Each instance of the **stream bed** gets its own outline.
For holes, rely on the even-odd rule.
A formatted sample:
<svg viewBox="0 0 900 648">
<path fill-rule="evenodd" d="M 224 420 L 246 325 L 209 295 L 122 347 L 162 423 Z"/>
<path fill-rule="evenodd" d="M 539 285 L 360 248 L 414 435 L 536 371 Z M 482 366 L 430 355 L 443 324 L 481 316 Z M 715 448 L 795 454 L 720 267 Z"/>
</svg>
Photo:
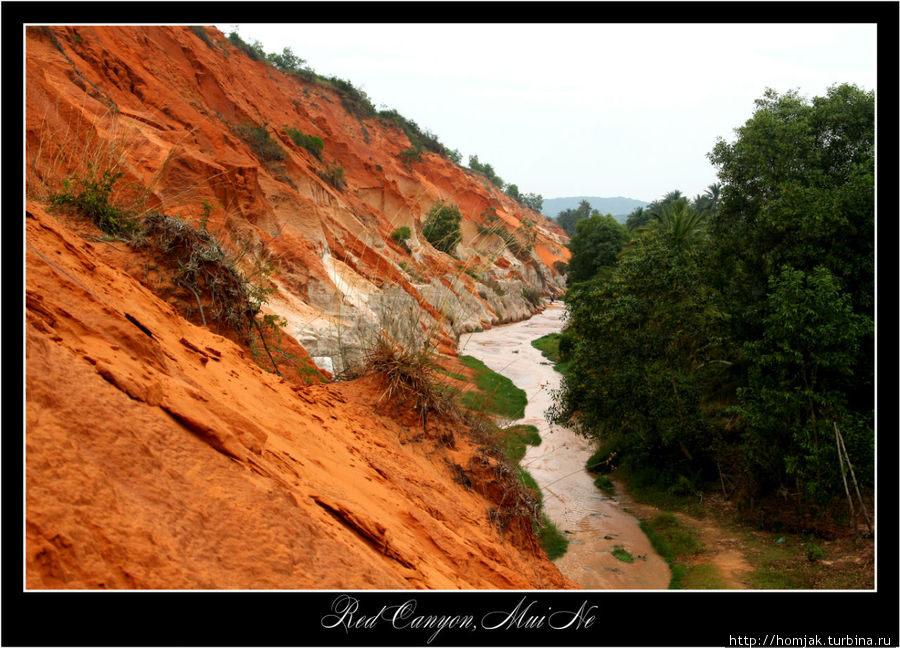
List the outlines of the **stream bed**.
<svg viewBox="0 0 900 648">
<path fill-rule="evenodd" d="M 641 530 L 637 519 L 623 510 L 615 497 L 609 497 L 594 486 L 593 477 L 584 467 L 593 450 L 591 443 L 571 430 L 548 423 L 543 413 L 552 405 L 552 391 L 559 388 L 561 376 L 531 343 L 535 339 L 563 329 L 563 305 L 549 305 L 543 312 L 524 321 L 462 336 L 458 353 L 473 356 L 495 371 L 509 378 L 526 393 L 528 400 L 524 418 L 513 423 L 536 425 L 542 439 L 540 446 L 530 446 L 520 464 L 533 476 L 543 492 L 544 511 L 569 540 L 568 551 L 554 562 L 563 574 L 586 589 L 622 590 L 633 589 L 667 589 L 670 579 L 670 569 Z M 611 553 L 619 546 L 633 557 L 632 563 L 620 560 Z"/>
</svg>

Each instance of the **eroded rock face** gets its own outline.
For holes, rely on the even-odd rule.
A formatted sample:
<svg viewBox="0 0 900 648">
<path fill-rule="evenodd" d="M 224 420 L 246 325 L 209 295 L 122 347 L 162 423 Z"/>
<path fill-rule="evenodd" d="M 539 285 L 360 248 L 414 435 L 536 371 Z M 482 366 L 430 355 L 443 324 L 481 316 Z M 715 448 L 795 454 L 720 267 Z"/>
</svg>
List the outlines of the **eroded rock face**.
<svg viewBox="0 0 900 648">
<path fill-rule="evenodd" d="M 374 378 L 310 386 L 263 371 L 241 344 L 199 325 L 204 307 L 160 286 L 154 255 L 105 236 L 89 222 L 47 212 L 47 197 L 64 189 L 63 180 L 120 171 L 111 198 L 114 204 L 173 215 L 211 232 L 236 256 L 271 259 L 275 287 L 263 311 L 286 319 L 284 330 L 299 344 L 284 345 L 312 375 L 341 372 L 361 354 L 373 329 L 413 338 L 426 333 L 441 352 L 453 353 L 459 332 L 529 315 L 534 309 L 524 289 L 548 295 L 561 285 L 547 264 L 567 257 L 559 229 L 482 184 L 478 177 L 431 153 L 408 170 L 396 155 L 410 145 L 401 130 L 347 113 L 336 93 L 251 61 L 211 29 L 208 44 L 187 27 L 40 28 L 26 32 L 26 148 L 28 168 L 26 230 L 26 584 L 28 588 L 561 588 L 574 586 L 540 553 L 530 535 L 503 539 L 489 520 L 490 501 L 452 468 L 471 465 L 480 451 L 460 433 L 453 449 L 431 440 L 406 442 L 417 419 L 403 404 L 383 400 L 383 388 Z M 511 230 L 531 218 L 538 229 L 535 254 L 524 262 L 480 237 L 473 222 L 491 205 Z M 457 260 L 431 247 L 422 236 L 422 216 L 438 199 L 459 204 L 465 220 Z M 251 149 L 240 128 L 262 124 L 285 155 L 276 160 Z M 322 160 L 292 143 L 287 126 L 323 138 Z M 339 191 L 319 174 L 343 166 L 346 186 Z M 401 224 L 413 231 L 406 250 L 389 238 Z"/>
<path fill-rule="evenodd" d="M 201 217 L 230 249 L 263 248 L 274 258 L 278 294 L 270 297 L 270 309 L 289 321 L 287 330 L 323 365 L 344 370 L 341 348 L 347 332 L 361 322 L 377 323 L 379 315 L 368 304 L 388 286 L 398 286 L 415 301 L 426 327 L 438 326 L 452 339 L 462 332 L 525 318 L 538 309 L 536 297 L 560 293 L 563 281 L 551 264 L 568 259 L 564 232 L 540 214 L 522 207 L 479 176 L 427 150 L 420 161 L 407 167 L 397 155 L 411 145 L 404 133 L 390 122 L 349 113 L 335 89 L 287 75 L 264 63 L 251 60 L 210 27 L 206 43 L 188 27 L 39 27 L 26 30 L 26 131 L 30 194 L 38 197 L 59 188 L 64 177 L 82 174 L 89 160 L 109 166 L 112 159 L 124 174 L 116 187 L 147 186 L 150 196 L 142 205 L 198 223 Z M 461 242 L 454 258 L 433 248 L 421 233 L 424 215 L 438 200 L 458 205 L 463 217 Z M 487 208 L 493 208 L 497 224 L 512 234 L 527 220 L 537 233 L 532 253 L 516 258 L 496 235 L 480 233 Z M 321 137 L 325 145 L 320 157 L 294 143 L 287 129 Z M 340 191 L 321 176 L 338 166 L 343 168 L 345 186 Z M 405 250 L 389 236 L 402 225 L 412 231 Z M 253 149 L 248 126 L 256 125 L 265 145 Z"/>
<path fill-rule="evenodd" d="M 491 504 L 472 481 L 465 487 L 451 467 L 468 465 L 480 454 L 464 435 L 457 433 L 454 449 L 428 440 L 406 443 L 417 416 L 398 402 L 378 402 L 384 389 L 376 379 L 300 387 L 259 368 L 238 344 L 191 323 L 115 264 L 121 243 L 92 241 L 77 234 L 31 201 L 26 214 L 26 585 L 28 589 L 65 588 L 241 589 L 564 588 L 573 586 L 534 545 L 534 537 L 502 537 L 488 519 Z"/>
</svg>

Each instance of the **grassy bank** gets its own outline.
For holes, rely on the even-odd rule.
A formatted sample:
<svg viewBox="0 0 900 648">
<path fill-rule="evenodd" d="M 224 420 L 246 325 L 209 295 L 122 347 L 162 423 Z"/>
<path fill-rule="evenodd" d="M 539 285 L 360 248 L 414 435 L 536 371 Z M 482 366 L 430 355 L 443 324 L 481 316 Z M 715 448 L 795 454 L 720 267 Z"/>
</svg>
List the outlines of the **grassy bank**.
<svg viewBox="0 0 900 648">
<path fill-rule="evenodd" d="M 695 534 L 693 530 L 682 523 L 670 512 L 658 514 L 654 519 L 641 521 L 640 526 L 658 554 L 664 558 L 669 565 L 672 575 L 669 589 L 721 589 L 726 587 L 725 582 L 715 565 L 704 563 L 691 564 L 688 559 L 701 555 L 704 551 L 704 547 Z"/>
<path fill-rule="evenodd" d="M 461 402 L 467 408 L 480 413 L 513 420 L 523 418 L 527 399 L 525 392 L 517 387 L 511 380 L 492 370 L 473 356 L 460 356 L 459 361 L 472 371 L 473 378 L 467 379 L 459 373 L 442 372 L 452 377 L 472 383 L 476 389 L 461 393 Z M 528 445 L 538 446 L 541 442 L 537 427 L 531 425 L 516 425 L 505 428 L 497 428 L 498 441 L 508 461 L 515 466 L 522 485 L 532 491 L 544 510 L 541 489 L 531 475 L 518 464 L 525 455 Z M 554 560 L 562 556 L 567 551 L 568 541 L 546 514 L 541 513 L 540 524 L 533 522 L 534 531 L 549 559 Z"/>
<path fill-rule="evenodd" d="M 561 361 L 559 349 L 559 345 L 562 337 L 560 333 L 551 333 L 542 337 L 532 341 L 531 345 L 541 351 L 543 355 L 554 364 L 554 369 L 565 376 L 568 369 L 569 361 Z"/>
<path fill-rule="evenodd" d="M 503 418 L 514 420 L 523 418 L 527 399 L 525 392 L 517 387 L 510 379 L 492 370 L 479 360 L 471 356 L 465 355 L 458 358 L 462 364 L 472 370 L 477 390 L 465 392 L 462 396 L 462 402 L 464 406 L 474 411 L 490 413 Z"/>
</svg>

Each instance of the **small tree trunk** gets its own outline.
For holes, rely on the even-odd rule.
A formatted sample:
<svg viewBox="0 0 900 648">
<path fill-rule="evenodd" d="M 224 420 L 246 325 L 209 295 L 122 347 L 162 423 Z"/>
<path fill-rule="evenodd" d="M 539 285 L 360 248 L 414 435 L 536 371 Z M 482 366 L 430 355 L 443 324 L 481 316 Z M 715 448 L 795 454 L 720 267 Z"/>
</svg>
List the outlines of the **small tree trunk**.
<svg viewBox="0 0 900 648">
<path fill-rule="evenodd" d="M 198 294 L 192 285 L 187 286 L 194 295 L 198 306 L 201 317 L 201 320 L 204 327 L 208 327 L 206 322 L 203 308 Z"/>
<path fill-rule="evenodd" d="M 717 461 L 717 468 L 719 473 L 721 486 L 722 486 L 723 494 L 726 500 L 728 499 L 728 495 L 726 489 L 723 475 L 721 469 L 720 465 Z"/>
<path fill-rule="evenodd" d="M 279 376 L 283 378 L 283 376 L 280 371 L 270 351 L 266 342 L 264 334 L 255 316 L 252 321 L 258 332 L 260 336 L 263 345 L 269 358 L 273 365 L 275 371 Z"/>
</svg>

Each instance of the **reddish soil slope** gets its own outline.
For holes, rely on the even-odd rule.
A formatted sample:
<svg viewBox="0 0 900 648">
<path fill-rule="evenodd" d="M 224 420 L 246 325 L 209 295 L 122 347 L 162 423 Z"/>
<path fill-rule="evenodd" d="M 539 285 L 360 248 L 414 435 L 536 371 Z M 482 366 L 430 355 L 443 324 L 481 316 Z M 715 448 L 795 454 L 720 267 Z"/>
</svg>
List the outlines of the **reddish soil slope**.
<svg viewBox="0 0 900 648">
<path fill-rule="evenodd" d="M 112 198 L 119 205 L 166 212 L 199 226 L 203 218 L 229 250 L 270 253 L 278 290 L 265 309 L 288 320 L 282 344 L 311 375 L 326 378 L 342 357 L 335 332 L 384 317 L 379 300 L 397 290 L 407 296 L 416 320 L 439 325 L 438 348 L 451 354 L 460 331 L 527 316 L 538 306 L 523 298 L 525 290 L 551 295 L 563 284 L 547 263 L 566 259 L 565 237 L 555 226 L 484 184 L 484 179 L 432 153 L 408 170 L 396 155 L 410 144 L 398 128 L 348 114 L 334 90 L 298 80 L 245 56 L 210 28 L 208 44 L 187 27 L 65 28 L 28 28 L 26 36 L 26 147 L 28 174 L 26 218 L 26 584 L 28 588 L 572 588 L 542 553 L 528 525 L 512 525 L 502 536 L 494 523 L 502 485 L 496 463 L 478 448 L 465 428 L 435 420 L 431 434 L 417 440 L 418 420 L 405 404 L 383 400 L 378 378 L 306 386 L 296 375 L 283 378 L 259 368 L 247 347 L 204 326 L 183 296 L 160 288 L 154 256 L 104 234 L 76 215 L 51 210 L 47 199 L 64 188 L 63 179 L 121 170 Z M 458 260 L 432 248 L 421 235 L 423 214 L 439 199 L 459 205 L 465 219 Z M 534 254 L 524 261 L 477 232 L 476 221 L 488 205 L 512 228 L 529 218 L 538 231 Z M 239 133 L 246 122 L 265 125 L 286 154 L 281 161 L 261 160 Z M 291 142 L 286 125 L 323 138 L 322 160 Z M 318 174 L 336 164 L 344 167 L 347 186 L 338 191 Z M 407 252 L 389 238 L 401 224 L 414 230 Z"/>
<path fill-rule="evenodd" d="M 26 215 L 26 579 L 28 588 L 564 588 L 570 586 L 527 535 L 501 537 L 489 521 L 491 478 L 465 486 L 455 481 L 452 465 L 469 466 L 480 459 L 463 430 L 457 430 L 455 449 L 427 440 L 408 442 L 416 426 L 388 402 L 374 408 L 383 390 L 376 378 L 299 388 L 257 367 L 238 344 L 188 322 L 125 272 L 107 264 L 98 249 L 106 244 L 85 240 L 31 202 Z"/>
</svg>

